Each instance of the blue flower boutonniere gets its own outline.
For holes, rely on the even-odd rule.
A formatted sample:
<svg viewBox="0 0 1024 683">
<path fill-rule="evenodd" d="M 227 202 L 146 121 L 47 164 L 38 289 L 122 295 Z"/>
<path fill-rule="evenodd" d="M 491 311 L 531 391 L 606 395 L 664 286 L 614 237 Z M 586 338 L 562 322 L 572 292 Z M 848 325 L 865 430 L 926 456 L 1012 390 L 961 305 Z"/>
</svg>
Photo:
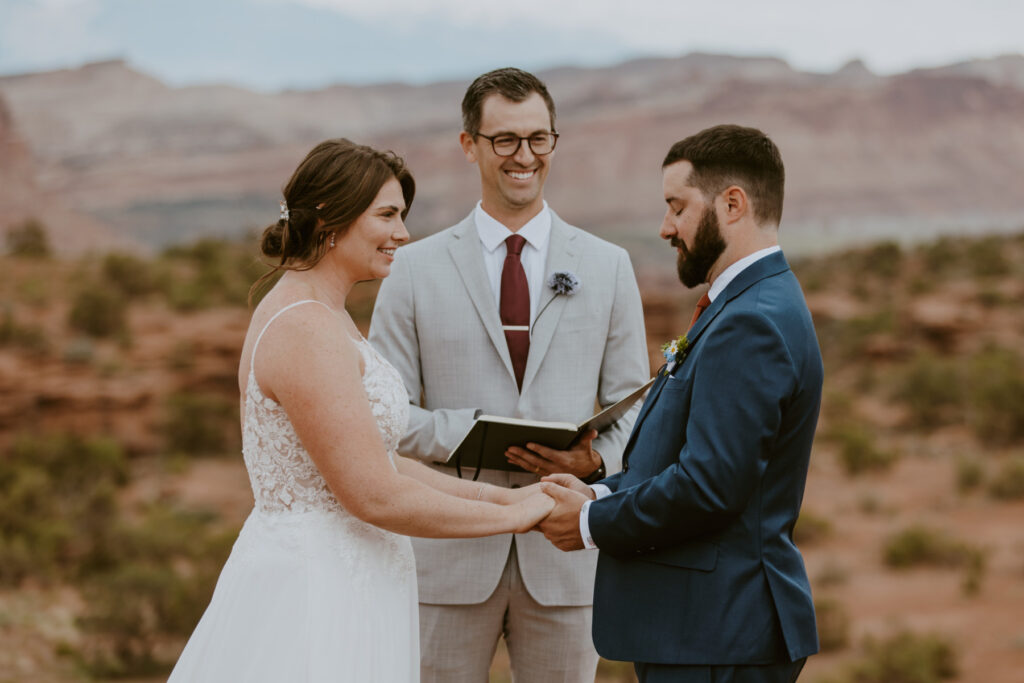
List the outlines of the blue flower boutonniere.
<svg viewBox="0 0 1024 683">
<path fill-rule="evenodd" d="M 678 364 L 682 362 L 685 358 L 689 349 L 689 342 L 686 335 L 684 334 L 662 345 L 661 349 L 667 364 L 664 370 L 665 375 L 668 373 Z"/>
</svg>

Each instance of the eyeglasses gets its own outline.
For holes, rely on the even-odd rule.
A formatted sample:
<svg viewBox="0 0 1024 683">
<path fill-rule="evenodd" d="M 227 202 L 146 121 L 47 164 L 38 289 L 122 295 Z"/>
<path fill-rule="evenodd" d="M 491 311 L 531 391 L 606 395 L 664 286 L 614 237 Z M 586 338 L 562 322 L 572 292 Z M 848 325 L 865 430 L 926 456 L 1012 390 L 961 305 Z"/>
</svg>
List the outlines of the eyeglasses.
<svg viewBox="0 0 1024 683">
<path fill-rule="evenodd" d="M 535 133 L 529 136 L 523 137 L 512 134 L 505 133 L 494 136 L 490 136 L 477 132 L 474 137 L 481 137 L 490 141 L 494 153 L 499 156 L 508 157 L 514 156 L 518 152 L 523 140 L 527 141 L 528 147 L 534 155 L 542 156 L 551 153 L 554 149 L 559 136 L 558 132 L 552 132 Z"/>
</svg>

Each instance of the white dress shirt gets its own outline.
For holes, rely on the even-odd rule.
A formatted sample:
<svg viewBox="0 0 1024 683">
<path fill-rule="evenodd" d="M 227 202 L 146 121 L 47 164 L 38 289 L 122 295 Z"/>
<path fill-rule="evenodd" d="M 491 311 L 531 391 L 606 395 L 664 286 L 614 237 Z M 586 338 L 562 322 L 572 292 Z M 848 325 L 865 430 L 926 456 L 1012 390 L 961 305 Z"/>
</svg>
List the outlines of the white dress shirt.
<svg viewBox="0 0 1024 683">
<path fill-rule="evenodd" d="M 530 320 L 532 325 L 538 311 L 540 296 L 543 290 L 545 277 L 544 268 L 547 260 L 548 248 L 552 222 L 551 213 L 545 200 L 540 212 L 515 233 L 483 210 L 481 201 L 478 203 L 474 213 L 474 219 L 482 247 L 485 268 L 499 311 L 500 303 L 501 275 L 507 251 L 505 240 L 513 234 L 518 234 L 526 240 L 520 258 L 527 280 L 530 297 Z"/>
<path fill-rule="evenodd" d="M 782 249 L 776 245 L 755 252 L 734 262 L 719 275 L 711 285 L 708 291 L 708 297 L 712 303 L 740 273 L 757 261 Z M 590 549 L 598 548 L 590 534 L 588 517 L 590 505 L 594 501 L 586 501 L 581 509 L 579 526 L 581 535 L 585 548 Z M 613 493 L 607 486 L 600 484 L 595 484 L 590 487 L 594 492 L 596 500 Z"/>
</svg>

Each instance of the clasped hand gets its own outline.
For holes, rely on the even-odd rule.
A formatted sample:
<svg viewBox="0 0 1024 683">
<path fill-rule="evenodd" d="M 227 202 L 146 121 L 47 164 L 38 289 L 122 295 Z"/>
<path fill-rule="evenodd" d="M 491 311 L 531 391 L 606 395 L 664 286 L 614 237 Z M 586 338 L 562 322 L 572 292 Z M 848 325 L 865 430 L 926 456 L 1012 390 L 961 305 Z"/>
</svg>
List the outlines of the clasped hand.
<svg viewBox="0 0 1024 683">
<path fill-rule="evenodd" d="M 536 530 L 542 532 L 551 543 L 563 551 L 577 550 L 585 547 L 580 534 L 579 524 L 580 510 L 585 502 L 594 498 L 593 490 L 577 478 L 568 474 L 545 475 L 542 482 L 516 490 L 516 497 L 529 506 L 533 520 L 525 530 Z"/>
</svg>

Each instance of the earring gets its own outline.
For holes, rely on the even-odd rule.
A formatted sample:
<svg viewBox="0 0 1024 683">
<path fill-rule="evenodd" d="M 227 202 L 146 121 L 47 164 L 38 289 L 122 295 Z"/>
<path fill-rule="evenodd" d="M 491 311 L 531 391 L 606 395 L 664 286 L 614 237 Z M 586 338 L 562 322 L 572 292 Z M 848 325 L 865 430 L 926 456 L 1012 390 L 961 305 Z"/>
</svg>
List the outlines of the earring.
<svg viewBox="0 0 1024 683">
<path fill-rule="evenodd" d="M 336 233 L 332 232 L 330 237 L 329 248 L 334 248 L 335 246 L 335 234 Z"/>
</svg>

